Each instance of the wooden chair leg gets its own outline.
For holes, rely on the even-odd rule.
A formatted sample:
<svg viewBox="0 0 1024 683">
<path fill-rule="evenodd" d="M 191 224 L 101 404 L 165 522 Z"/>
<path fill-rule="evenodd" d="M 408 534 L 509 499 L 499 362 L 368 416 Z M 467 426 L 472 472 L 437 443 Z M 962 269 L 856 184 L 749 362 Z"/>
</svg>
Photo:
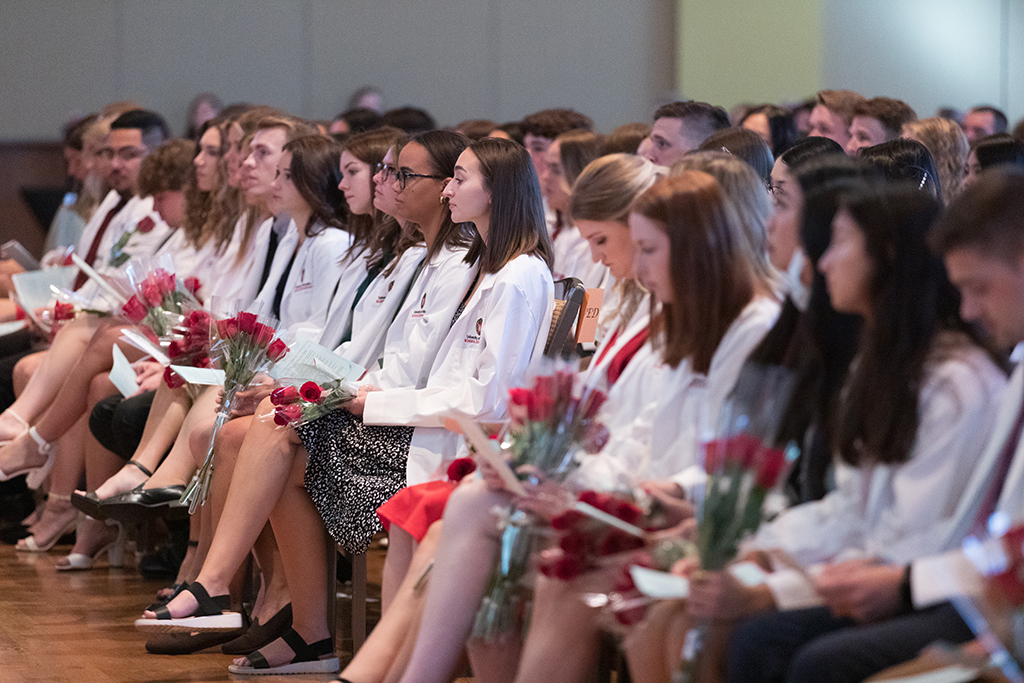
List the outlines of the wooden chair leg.
<svg viewBox="0 0 1024 683">
<path fill-rule="evenodd" d="M 325 530 L 325 538 L 327 561 L 327 573 L 326 577 L 327 587 L 327 616 L 329 633 L 333 643 L 337 641 L 336 635 L 337 627 L 337 558 L 338 548 L 336 543 L 329 533 Z"/>
<path fill-rule="evenodd" d="M 364 553 L 352 556 L 352 576 L 353 590 L 351 610 L 351 624 L 353 643 L 353 652 L 358 651 L 366 637 L 367 571 L 367 557 Z"/>
</svg>

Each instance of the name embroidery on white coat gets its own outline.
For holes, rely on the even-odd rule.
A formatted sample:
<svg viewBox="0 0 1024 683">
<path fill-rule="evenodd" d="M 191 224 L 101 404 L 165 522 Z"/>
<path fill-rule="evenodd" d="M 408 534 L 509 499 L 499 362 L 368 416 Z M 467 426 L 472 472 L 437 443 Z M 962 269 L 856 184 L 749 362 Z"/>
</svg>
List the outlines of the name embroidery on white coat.
<svg viewBox="0 0 1024 683">
<path fill-rule="evenodd" d="M 479 344 L 481 339 L 483 319 L 479 318 L 475 324 L 475 330 L 476 334 L 467 334 L 462 343 L 471 344 Z"/>
<path fill-rule="evenodd" d="M 387 291 L 383 294 L 379 295 L 376 299 L 375 304 L 379 305 L 385 301 L 388 292 L 389 294 L 394 285 L 394 281 L 390 281 L 388 285 Z"/>
<path fill-rule="evenodd" d="M 426 304 L 427 294 L 423 293 L 420 304 L 418 308 L 414 310 L 411 317 L 415 319 L 424 317 L 426 310 L 425 306 Z"/>
</svg>

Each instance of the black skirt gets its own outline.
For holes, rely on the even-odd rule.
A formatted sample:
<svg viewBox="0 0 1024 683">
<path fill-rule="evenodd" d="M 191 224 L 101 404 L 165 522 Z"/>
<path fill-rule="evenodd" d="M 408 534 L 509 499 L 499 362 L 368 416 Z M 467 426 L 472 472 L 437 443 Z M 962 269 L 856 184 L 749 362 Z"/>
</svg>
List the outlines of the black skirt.
<svg viewBox="0 0 1024 683">
<path fill-rule="evenodd" d="M 364 425 L 361 418 L 343 410 L 337 410 L 296 429 L 309 455 L 304 478 L 307 492 L 319 511 L 330 534 L 347 552 L 356 554 L 365 552 L 374 537 L 383 528 L 376 510 L 406 485 L 406 468 L 413 431 L 413 427 Z"/>
</svg>

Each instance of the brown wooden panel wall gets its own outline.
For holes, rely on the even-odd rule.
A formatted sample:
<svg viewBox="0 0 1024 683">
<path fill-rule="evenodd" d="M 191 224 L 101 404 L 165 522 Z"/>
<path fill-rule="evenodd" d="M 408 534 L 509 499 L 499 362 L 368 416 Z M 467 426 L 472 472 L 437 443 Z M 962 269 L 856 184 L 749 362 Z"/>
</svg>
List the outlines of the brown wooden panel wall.
<svg viewBox="0 0 1024 683">
<path fill-rule="evenodd" d="M 40 226 L 21 194 L 22 187 L 63 187 L 65 180 L 65 170 L 61 142 L 16 142 L 12 143 L 0 143 L 0 243 L 17 238 L 32 254 L 40 255 L 48 226 Z"/>
</svg>

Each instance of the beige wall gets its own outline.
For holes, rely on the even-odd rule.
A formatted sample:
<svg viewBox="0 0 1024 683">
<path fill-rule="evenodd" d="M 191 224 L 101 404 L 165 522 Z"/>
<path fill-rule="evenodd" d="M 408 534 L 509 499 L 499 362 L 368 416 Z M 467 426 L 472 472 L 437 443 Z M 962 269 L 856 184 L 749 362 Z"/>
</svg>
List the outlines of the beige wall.
<svg viewBox="0 0 1024 683">
<path fill-rule="evenodd" d="M 198 92 L 210 89 L 226 101 L 265 102 L 308 117 L 329 118 L 338 113 L 353 90 L 369 82 L 383 88 L 390 106 L 414 104 L 426 107 L 446 126 L 467 118 L 517 119 L 540 108 L 569 105 L 587 113 L 605 130 L 632 120 L 648 120 L 657 98 L 673 87 L 675 75 L 673 19 L 676 0 L 1 0 L 0 13 L 0 139 L 53 139 L 70 113 L 85 113 L 115 99 L 134 98 L 164 114 L 177 132 L 182 130 L 188 100 Z"/>
<path fill-rule="evenodd" d="M 984 102 L 1003 108 L 1014 121 L 1024 116 L 1024 6 L 1020 0 L 774 0 L 770 3 L 747 0 L 679 0 L 678 86 L 686 96 L 731 106 L 743 102 L 800 100 L 823 88 L 849 88 L 870 96 L 884 95 L 904 99 L 923 116 L 931 116 L 940 105 L 965 109 Z"/>
</svg>

